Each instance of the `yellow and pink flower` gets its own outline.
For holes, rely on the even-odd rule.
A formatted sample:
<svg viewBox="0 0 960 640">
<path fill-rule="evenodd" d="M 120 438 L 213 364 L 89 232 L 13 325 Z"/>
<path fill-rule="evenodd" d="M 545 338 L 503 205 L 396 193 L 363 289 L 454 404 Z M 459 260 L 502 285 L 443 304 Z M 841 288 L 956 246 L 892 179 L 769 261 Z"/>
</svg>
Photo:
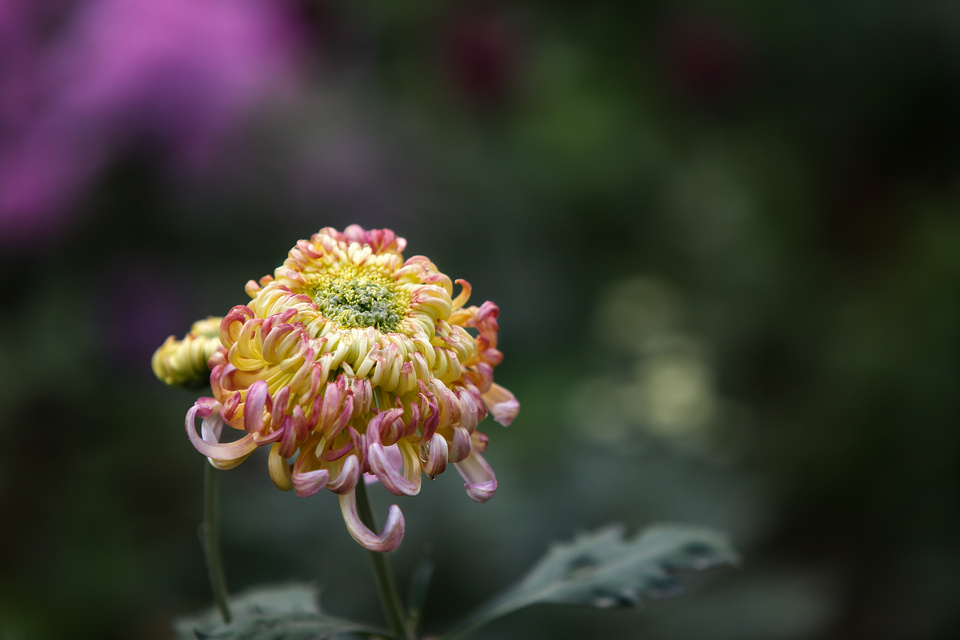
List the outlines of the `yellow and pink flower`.
<svg viewBox="0 0 960 640">
<path fill-rule="evenodd" d="M 489 412 L 502 426 L 510 425 L 520 407 L 512 393 L 493 382 L 493 369 L 503 358 L 497 349 L 498 307 L 491 302 L 465 307 L 472 288 L 459 279 L 460 293 L 453 298 L 454 283 L 423 255 L 403 259 L 406 241 L 389 230 L 365 230 L 354 224 L 341 232 L 328 227 L 296 245 L 273 275 L 245 285 L 251 301 L 233 308 L 219 323 L 219 344 L 211 345 L 210 320 L 197 324 L 183 342 L 169 339 L 154 357 L 154 371 L 167 384 L 179 384 L 197 376 L 197 362 L 209 356 L 211 397 L 198 399 L 185 418 L 190 442 L 218 468 L 227 469 L 238 465 L 260 446 L 270 445 L 268 469 L 275 486 L 307 497 L 325 488 L 338 494 L 347 529 L 360 544 L 376 552 L 395 549 L 403 537 L 404 521 L 398 506 L 391 505 L 387 522 L 379 535 L 365 526 L 358 513 L 354 488 L 369 473 L 395 495 L 417 495 L 423 475 L 436 477 L 452 462 L 464 479 L 468 496 L 481 503 L 492 497 L 497 487 L 495 474 L 482 456 L 489 439 L 476 428 Z M 233 442 L 220 442 L 224 424 L 245 433 Z M 201 435 L 196 430 L 196 419 L 201 418 Z"/>
</svg>

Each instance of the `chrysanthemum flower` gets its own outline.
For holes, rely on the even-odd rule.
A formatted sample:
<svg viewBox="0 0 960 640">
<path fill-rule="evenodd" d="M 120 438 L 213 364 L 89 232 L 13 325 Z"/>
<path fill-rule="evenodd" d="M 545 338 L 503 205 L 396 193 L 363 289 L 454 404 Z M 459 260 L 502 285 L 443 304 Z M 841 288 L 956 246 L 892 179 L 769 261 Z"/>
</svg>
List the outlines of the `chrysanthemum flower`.
<svg viewBox="0 0 960 640">
<path fill-rule="evenodd" d="M 452 462 L 464 478 L 468 496 L 481 503 L 492 497 L 497 485 L 493 471 L 482 456 L 489 440 L 476 427 L 489 411 L 500 425 L 509 425 L 520 409 L 511 392 L 493 382 L 493 369 L 503 358 L 497 349 L 498 307 L 489 301 L 478 306 L 464 306 L 472 290 L 466 281 L 456 280 L 461 292 L 453 298 L 453 282 L 422 255 L 403 259 L 406 241 L 389 230 L 365 230 L 354 224 L 341 233 L 329 227 L 296 245 L 273 275 L 245 285 L 251 303 L 234 307 L 219 323 L 219 344 L 213 353 L 197 327 L 189 347 L 169 339 L 154 358 L 154 370 L 168 385 L 189 377 L 201 355 L 210 354 L 212 397 L 200 398 L 186 414 L 186 431 L 193 445 L 219 469 L 236 467 L 260 446 L 269 446 L 268 470 L 275 486 L 307 497 L 325 488 L 338 494 L 347 529 L 360 544 L 374 551 L 392 551 L 402 540 L 405 521 L 395 504 L 381 533 L 372 532 L 359 518 L 354 490 L 364 473 L 372 474 L 393 494 L 413 496 L 420 491 L 422 475 L 437 476 Z M 220 442 L 223 424 L 246 433 L 234 442 Z M 201 437 L 196 430 L 196 418 L 202 418 Z"/>
<path fill-rule="evenodd" d="M 173 336 L 169 336 L 162 346 L 154 353 L 152 360 L 152 368 L 158 379 L 171 386 L 201 386 L 207 383 L 210 373 L 209 360 L 220 350 L 219 329 L 222 317 L 210 317 L 195 322 L 183 340 L 176 340 Z"/>
</svg>

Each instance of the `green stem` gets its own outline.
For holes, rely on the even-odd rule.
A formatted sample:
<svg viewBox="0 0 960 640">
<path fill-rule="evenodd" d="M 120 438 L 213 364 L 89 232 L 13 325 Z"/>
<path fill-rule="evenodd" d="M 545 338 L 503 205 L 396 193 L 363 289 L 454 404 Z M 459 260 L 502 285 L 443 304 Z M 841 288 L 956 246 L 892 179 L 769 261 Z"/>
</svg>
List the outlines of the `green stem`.
<svg viewBox="0 0 960 640">
<path fill-rule="evenodd" d="M 404 622 L 406 618 L 395 581 L 385 553 L 370 551 L 378 591 L 384 612 L 394 638 L 412 640 L 413 636 L 409 631 Z M 363 479 L 362 477 L 355 490 L 359 515 L 364 524 L 372 531 L 377 530 Z"/>
<path fill-rule="evenodd" d="M 210 583 L 216 605 L 225 624 L 229 624 L 231 620 L 231 615 L 227 599 L 227 591 L 220 546 L 219 491 L 219 471 L 207 461 L 205 465 L 204 490 L 205 495 L 204 504 L 204 519 L 201 529 Z"/>
</svg>

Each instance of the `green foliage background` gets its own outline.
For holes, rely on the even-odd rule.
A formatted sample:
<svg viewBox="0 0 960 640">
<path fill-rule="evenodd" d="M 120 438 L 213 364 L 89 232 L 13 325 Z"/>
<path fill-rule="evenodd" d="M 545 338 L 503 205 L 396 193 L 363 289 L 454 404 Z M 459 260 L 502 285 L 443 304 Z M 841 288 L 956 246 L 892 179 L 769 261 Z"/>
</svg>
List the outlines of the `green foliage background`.
<svg viewBox="0 0 960 640">
<path fill-rule="evenodd" d="M 677 521 L 727 530 L 746 562 L 701 584 L 687 598 L 649 605 L 644 613 L 535 608 L 494 624 L 478 638 L 947 638 L 959 633 L 960 415 L 960 8 L 948 2 L 562 2 L 301 2 L 296 8 L 308 37 L 299 92 L 259 114 L 222 154 L 216 170 L 195 178 L 169 171 L 148 148 L 129 151 L 73 206 L 70 224 L 28 246 L 3 245 L 0 328 L 0 636 L 14 638 L 167 638 L 170 618 L 208 606 L 209 594 L 198 536 L 203 461 L 183 436 L 183 416 L 196 394 L 164 388 L 150 374 L 149 356 L 168 334 L 183 334 L 192 320 L 244 303 L 243 283 L 273 271 L 296 240 L 324 226 L 389 226 L 449 275 L 470 280 L 477 303 L 491 298 L 501 306 L 502 382 L 521 399 L 521 414 L 510 429 L 487 425 L 500 493 L 485 506 L 471 503 L 454 473 L 427 484 L 419 497 L 402 501 L 408 536 L 392 559 L 403 582 L 429 547 L 437 569 L 424 614 L 426 629 L 439 630 L 520 576 L 550 543 L 615 520 L 634 530 L 654 522 Z M 262 455 L 223 477 L 227 578 L 233 590 L 292 579 L 317 581 L 326 612 L 379 623 L 379 610 L 365 554 L 347 535 L 332 495 L 302 500 L 272 488 Z M 390 497 L 373 491 L 381 520 Z"/>
</svg>

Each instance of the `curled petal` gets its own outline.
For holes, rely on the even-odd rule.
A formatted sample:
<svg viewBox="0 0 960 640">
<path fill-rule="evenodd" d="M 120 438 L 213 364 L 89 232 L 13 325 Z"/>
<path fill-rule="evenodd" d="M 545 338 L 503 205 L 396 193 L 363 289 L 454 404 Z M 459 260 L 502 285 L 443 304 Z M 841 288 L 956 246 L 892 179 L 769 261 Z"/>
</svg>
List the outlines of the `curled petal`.
<svg viewBox="0 0 960 640">
<path fill-rule="evenodd" d="M 271 397 L 268 393 L 266 400 L 267 413 L 279 415 L 286 413 L 289 402 L 290 394 L 290 386 L 285 386 Z"/>
<path fill-rule="evenodd" d="M 497 318 L 499 314 L 499 309 L 497 305 L 489 301 L 485 301 L 476 312 L 475 325 L 481 335 L 489 341 L 490 347 L 495 348 L 497 345 L 497 339 L 498 325 Z"/>
<path fill-rule="evenodd" d="M 373 532 L 362 522 L 357 510 L 355 491 L 340 495 L 340 504 L 345 523 L 350 534 L 359 544 L 372 551 L 381 552 L 392 551 L 398 547 L 404 535 L 405 525 L 401 511 L 396 504 L 389 507 L 388 518 L 382 532 L 378 535 Z"/>
<path fill-rule="evenodd" d="M 423 472 L 430 476 L 435 476 L 439 475 L 445 470 L 448 457 L 448 447 L 445 439 L 439 434 L 434 434 L 429 442 L 427 459 L 423 463 Z"/>
<path fill-rule="evenodd" d="M 338 476 L 327 483 L 327 488 L 334 493 L 343 494 L 349 493 L 353 491 L 360 479 L 360 467 L 359 462 L 356 456 L 351 455 L 345 458 L 342 468 Z"/>
<path fill-rule="evenodd" d="M 219 410 L 212 410 L 208 415 L 203 417 L 201 423 L 201 436 L 204 441 L 213 444 L 218 444 L 221 436 L 223 425 L 223 420 Z M 214 400 L 211 398 L 203 398 L 200 400 Z"/>
<path fill-rule="evenodd" d="M 415 435 L 418 427 L 422 423 L 420 415 L 420 407 L 418 402 L 411 402 L 409 408 L 410 412 L 410 416 L 406 423 L 402 427 L 401 437 L 410 437 Z M 403 411 L 402 403 L 398 397 L 397 403 Z"/>
<path fill-rule="evenodd" d="M 423 440 L 428 440 L 433 437 L 439 424 L 439 410 L 435 401 L 431 400 L 433 396 L 429 392 L 419 394 L 421 408 L 420 411 L 422 423 L 421 424 L 421 432 Z"/>
<path fill-rule="evenodd" d="M 221 321 L 219 330 L 221 343 L 228 348 L 236 342 L 241 328 L 246 321 L 254 318 L 254 313 L 250 308 L 244 305 L 239 305 L 232 308 L 231 310 Z"/>
<path fill-rule="evenodd" d="M 509 426 L 515 418 L 519 411 L 519 403 L 511 392 L 505 388 L 493 382 L 487 392 L 483 393 L 482 396 L 484 402 L 493 414 L 494 420 L 504 426 Z"/>
<path fill-rule="evenodd" d="M 386 459 L 385 466 L 391 469 L 398 469 L 402 468 L 403 462 L 403 458 L 400 453 L 398 445 L 394 444 L 389 446 L 383 447 Z M 363 474 L 363 480 L 367 485 L 380 482 L 380 480 L 371 468 L 369 471 Z"/>
<path fill-rule="evenodd" d="M 298 457 L 292 468 L 292 481 L 293 487 L 299 497 L 307 497 L 316 493 L 327 485 L 330 474 L 328 469 L 319 468 L 320 464 L 316 454 L 316 449 L 324 444 L 322 440 L 313 439 L 309 442 L 303 444 Z"/>
<path fill-rule="evenodd" d="M 454 393 L 437 378 L 430 381 L 430 389 L 433 395 L 436 399 L 439 411 L 438 428 L 442 429 L 451 424 L 455 424 L 459 423 L 462 408 L 459 400 Z"/>
<path fill-rule="evenodd" d="M 454 281 L 462 287 L 460 294 L 452 300 L 451 306 L 453 310 L 458 310 L 466 303 L 470 296 L 472 289 L 471 285 L 466 280 L 460 279 Z"/>
<path fill-rule="evenodd" d="M 320 230 L 334 236 L 340 236 L 352 242 L 369 245 L 372 250 L 379 253 L 391 250 L 401 253 L 406 245 L 406 239 L 398 237 L 391 229 L 365 229 L 356 223 L 345 228 L 342 234 L 331 228 Z"/>
<path fill-rule="evenodd" d="M 296 439 L 296 432 L 293 423 L 293 417 L 286 415 L 282 417 L 282 421 L 277 429 L 281 434 L 280 438 L 276 441 L 280 446 L 279 455 L 285 459 L 293 456 L 296 451 L 298 443 Z"/>
<path fill-rule="evenodd" d="M 336 418 L 340 406 L 344 399 L 345 391 L 344 377 L 340 376 L 335 382 L 328 383 L 325 387 L 322 396 L 322 404 L 320 405 L 319 424 L 323 427 L 333 422 Z"/>
<path fill-rule="evenodd" d="M 326 437 L 331 438 L 339 434 L 348 423 L 353 411 L 353 399 L 349 396 L 345 402 L 343 408 L 338 416 L 328 425 L 326 425 L 322 432 Z"/>
<path fill-rule="evenodd" d="M 294 431 L 297 442 L 303 442 L 309 437 L 309 429 L 303 409 L 300 405 L 296 405 L 293 410 L 292 414 Z"/>
<path fill-rule="evenodd" d="M 465 428 L 468 432 L 473 433 L 479 423 L 486 415 L 486 409 L 482 403 L 478 392 L 472 384 L 469 388 L 458 388 L 458 396 L 461 403 L 462 409 L 459 426 Z"/>
<path fill-rule="evenodd" d="M 288 344 L 286 340 L 292 333 L 296 337 L 292 326 L 285 324 L 279 324 L 277 321 L 283 322 L 283 316 L 290 312 L 296 313 L 294 309 L 287 309 L 283 314 L 269 318 L 263 327 L 265 335 L 262 346 L 263 357 L 265 362 L 274 363 L 278 363 L 289 355 L 283 347 L 277 348 L 282 343 L 284 347 Z"/>
<path fill-rule="evenodd" d="M 267 382 L 264 380 L 258 380 L 251 385 L 247 392 L 243 410 L 243 428 L 249 433 L 259 432 L 262 428 L 263 424 L 263 412 L 268 396 Z"/>
<path fill-rule="evenodd" d="M 242 397 L 239 391 L 238 391 L 222 400 L 222 406 L 220 412 L 223 420 L 232 426 L 236 427 L 235 420 L 238 411 L 242 401 Z M 213 388 L 216 392 L 216 387 Z"/>
<path fill-rule="evenodd" d="M 329 480 L 329 472 L 325 469 L 321 469 L 310 471 L 299 471 L 296 464 L 292 474 L 292 483 L 298 497 L 307 497 L 316 493 L 326 486 Z"/>
<path fill-rule="evenodd" d="M 271 479 L 278 488 L 284 491 L 288 491 L 294 488 L 292 480 L 291 470 L 286 458 L 282 454 L 283 445 L 279 442 L 275 442 L 271 448 L 268 460 L 268 468 Z"/>
<path fill-rule="evenodd" d="M 198 435 L 195 426 L 195 420 L 198 415 L 206 420 L 212 416 L 214 411 L 219 413 L 220 405 L 211 398 L 200 398 L 187 413 L 185 423 L 186 431 L 191 443 L 201 454 L 207 456 L 212 464 L 222 469 L 232 468 L 244 460 L 257 448 L 257 444 L 252 435 L 248 435 L 232 443 L 208 442 Z M 214 432 L 211 428 L 209 433 Z"/>
<path fill-rule="evenodd" d="M 263 288 L 256 282 L 250 279 L 246 284 L 244 288 L 246 293 L 253 299 L 259 291 Z"/>
<path fill-rule="evenodd" d="M 390 457 L 385 450 L 383 446 L 376 442 L 370 444 L 368 450 L 368 457 L 370 468 L 387 490 L 396 495 L 417 495 L 421 487 L 421 467 L 419 459 L 414 449 L 405 439 L 399 445 L 399 453 L 402 458 L 404 473 L 400 473 L 395 465 L 391 463 Z"/>
<path fill-rule="evenodd" d="M 358 447 L 357 442 L 352 436 L 357 433 L 354 430 L 354 434 L 349 434 L 351 437 L 347 442 L 338 448 L 328 450 L 323 453 L 323 460 L 330 462 L 339 459 L 351 452 L 356 448 L 362 450 L 362 447 Z M 359 438 L 358 433 L 357 436 Z"/>
<path fill-rule="evenodd" d="M 205 420 L 213 415 L 220 413 L 221 405 L 215 399 L 207 397 L 202 397 L 197 400 L 188 412 L 188 419 L 194 419 L 198 416 Z M 189 421 L 187 426 L 190 426 Z"/>
<path fill-rule="evenodd" d="M 367 379 L 357 379 L 352 386 L 353 410 L 352 416 L 357 417 L 365 414 L 369 412 L 373 399 L 372 387 Z"/>
<path fill-rule="evenodd" d="M 273 430 L 270 434 L 263 435 L 260 433 L 249 434 L 259 446 L 276 442 L 280 440 L 286 432 L 283 428 Z"/>
<path fill-rule="evenodd" d="M 405 426 L 402 421 L 403 413 L 403 408 L 382 411 L 371 420 L 368 427 L 368 433 L 379 442 L 388 445 L 396 443 L 402 435 Z"/>
<path fill-rule="evenodd" d="M 459 462 L 467 457 L 471 449 L 471 435 L 466 429 L 459 427 L 454 427 L 452 440 L 449 444 L 448 462 Z"/>
<path fill-rule="evenodd" d="M 481 454 L 487 450 L 489 443 L 489 437 L 484 433 L 476 431 L 471 436 L 471 449 L 476 451 Z"/>
<path fill-rule="evenodd" d="M 477 502 L 483 503 L 492 498 L 497 488 L 497 482 L 493 470 L 478 451 L 471 451 L 467 458 L 455 465 L 458 471 L 465 481 L 466 490 L 470 498 Z"/>
</svg>

